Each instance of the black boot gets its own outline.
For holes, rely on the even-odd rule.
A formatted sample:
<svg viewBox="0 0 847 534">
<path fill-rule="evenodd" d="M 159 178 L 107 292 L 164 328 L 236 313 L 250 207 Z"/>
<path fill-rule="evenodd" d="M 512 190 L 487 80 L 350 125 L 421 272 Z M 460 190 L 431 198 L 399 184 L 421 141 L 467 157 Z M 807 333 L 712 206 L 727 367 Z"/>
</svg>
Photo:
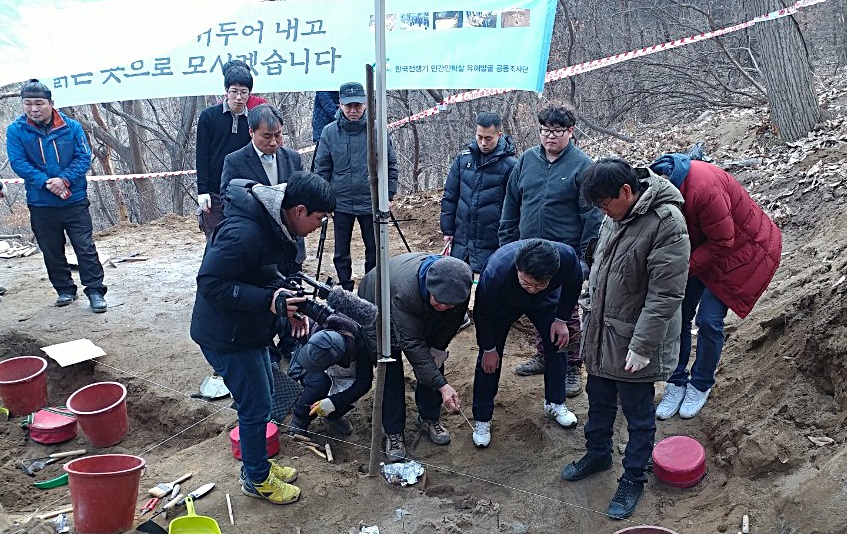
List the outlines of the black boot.
<svg viewBox="0 0 847 534">
<path fill-rule="evenodd" d="M 619 486 L 608 508 L 607 513 L 612 519 L 624 519 L 628 518 L 632 515 L 639 500 L 643 492 L 644 486 L 644 482 L 634 482 L 622 477 L 619 481 Z"/>
<path fill-rule="evenodd" d="M 566 465 L 561 471 L 561 475 L 564 480 L 571 481 L 577 481 L 596 473 L 610 469 L 612 464 L 612 460 L 611 456 L 605 457 L 590 457 L 587 453 L 579 460 Z"/>
</svg>

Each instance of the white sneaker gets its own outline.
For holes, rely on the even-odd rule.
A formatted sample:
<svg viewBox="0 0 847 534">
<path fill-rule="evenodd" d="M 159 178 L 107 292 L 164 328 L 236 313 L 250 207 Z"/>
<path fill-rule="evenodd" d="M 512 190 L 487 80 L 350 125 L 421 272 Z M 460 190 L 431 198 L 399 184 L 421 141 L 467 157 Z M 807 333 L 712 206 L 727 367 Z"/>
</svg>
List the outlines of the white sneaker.
<svg viewBox="0 0 847 534">
<path fill-rule="evenodd" d="M 545 403 L 544 409 L 545 413 L 545 416 L 551 419 L 555 419 L 559 424 L 565 428 L 574 428 L 577 424 L 577 418 L 573 413 L 569 411 L 565 404 Z"/>
<path fill-rule="evenodd" d="M 475 421 L 474 425 L 474 429 L 472 437 L 475 445 L 480 448 L 484 448 L 489 445 L 491 438 L 490 429 L 491 425 L 490 421 L 485 422 L 479 421 Z"/>
<path fill-rule="evenodd" d="M 667 383 L 664 392 L 663 397 L 656 409 L 656 418 L 660 420 L 665 420 L 674 416 L 679 410 L 686 395 L 686 386 L 678 386 L 671 383 Z"/>
<path fill-rule="evenodd" d="M 680 409 L 679 414 L 681 418 L 687 419 L 695 417 L 705 405 L 710 393 L 711 388 L 703 393 L 689 383 L 686 388 L 685 396 Z"/>
</svg>

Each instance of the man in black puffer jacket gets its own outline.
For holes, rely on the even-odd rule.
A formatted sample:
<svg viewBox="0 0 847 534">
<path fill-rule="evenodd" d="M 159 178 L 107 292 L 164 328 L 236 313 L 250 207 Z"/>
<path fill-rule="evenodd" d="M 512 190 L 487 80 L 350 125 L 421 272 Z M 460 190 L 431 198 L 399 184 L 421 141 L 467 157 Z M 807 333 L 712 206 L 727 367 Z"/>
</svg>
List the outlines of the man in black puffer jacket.
<svg viewBox="0 0 847 534">
<path fill-rule="evenodd" d="M 369 183 L 365 93 L 361 83 L 349 82 L 342 85 L 339 92 L 340 109 L 336 114 L 336 120 L 324 127 L 315 157 L 314 172 L 330 183 L 336 195 L 337 206 L 333 216 L 335 237 L 333 262 L 335 266 L 339 285 L 350 292 L 353 288 L 352 267 L 350 248 L 354 221 L 358 221 L 365 248 L 365 274 L 376 266 L 376 246 L 373 226 L 372 203 Z M 387 151 L 388 169 L 388 185 L 389 201 L 393 198 L 397 188 L 398 173 L 394 149 L 389 138 Z"/>
<path fill-rule="evenodd" d="M 241 485 L 245 495 L 268 500 L 275 504 L 286 504 L 299 499 L 300 489 L 290 484 L 297 476 L 296 470 L 267 459 L 265 429 L 270 417 L 272 383 L 269 344 L 275 332 L 277 299 L 282 299 L 294 334 L 305 334 L 305 321 L 295 316 L 298 304 L 306 299 L 279 288 L 279 277 L 293 274 L 298 249 L 297 237 L 303 237 L 320 227 L 322 218 L 335 209 L 335 202 L 331 190 L 321 178 L 311 173 L 294 172 L 288 184 L 267 186 L 240 179 L 230 181 L 224 201 L 227 217 L 211 232 L 197 278 L 197 293 L 191 321 L 190 336 L 199 346 L 208 362 L 223 379 L 237 405 L 242 460 Z"/>
<path fill-rule="evenodd" d="M 509 176 L 517 161 L 515 146 L 510 137 L 502 133 L 500 116 L 492 112 L 482 112 L 478 114 L 475 138 L 455 159 L 448 174 L 441 204 L 440 224 L 445 246 L 449 244 L 451 248 L 451 255 L 468 263 L 474 273 L 480 273 L 489 257 L 499 246 L 498 231 Z"/>
</svg>

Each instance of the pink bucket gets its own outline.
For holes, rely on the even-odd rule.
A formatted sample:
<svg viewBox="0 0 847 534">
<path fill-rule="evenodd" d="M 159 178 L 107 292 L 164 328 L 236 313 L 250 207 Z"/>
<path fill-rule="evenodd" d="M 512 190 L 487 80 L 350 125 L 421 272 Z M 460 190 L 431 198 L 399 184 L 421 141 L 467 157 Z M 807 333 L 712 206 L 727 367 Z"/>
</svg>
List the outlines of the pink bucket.
<svg viewBox="0 0 847 534">
<path fill-rule="evenodd" d="M 108 447 L 116 444 L 123 440 L 128 431 L 128 417 L 126 403 L 127 390 L 125 386 L 116 382 L 99 382 L 83 387 L 72 394 L 67 400 L 67 408 L 76 415 L 79 426 L 90 443 L 96 447 Z"/>
<path fill-rule="evenodd" d="M 0 364 L 0 399 L 12 415 L 22 416 L 31 414 L 48 405 L 47 377 L 46 373 L 47 363 L 45 359 L 35 356 L 23 356 L 3 360 Z"/>
<path fill-rule="evenodd" d="M 89 456 L 70 461 L 63 466 L 67 474 L 72 501 L 74 529 L 78 534 L 115 534 L 132 530 L 141 475 L 146 461 L 138 456 L 115 454 L 107 455 Z"/>
</svg>

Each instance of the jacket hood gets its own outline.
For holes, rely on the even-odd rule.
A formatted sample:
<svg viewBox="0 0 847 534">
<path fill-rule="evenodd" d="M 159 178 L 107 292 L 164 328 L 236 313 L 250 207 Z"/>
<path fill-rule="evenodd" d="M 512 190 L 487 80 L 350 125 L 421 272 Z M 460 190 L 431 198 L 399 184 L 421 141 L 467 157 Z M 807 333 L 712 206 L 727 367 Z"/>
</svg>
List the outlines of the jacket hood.
<svg viewBox="0 0 847 534">
<path fill-rule="evenodd" d="M 671 153 L 658 157 L 650 166 L 650 170 L 659 175 L 667 176 L 670 181 L 678 190 L 682 184 L 689 172 L 691 165 L 691 159 L 688 155 L 679 153 Z"/>
<path fill-rule="evenodd" d="M 295 241 L 296 239 L 285 225 L 281 215 L 281 208 L 287 184 L 283 183 L 275 186 L 267 186 L 255 183 L 248 180 L 238 179 L 231 181 L 227 190 L 225 212 L 226 217 L 244 217 L 255 221 L 270 228 L 285 241 Z"/>
<path fill-rule="evenodd" d="M 367 111 L 364 112 L 361 118 L 357 121 L 351 121 L 345 116 L 340 108 L 336 112 L 335 117 L 341 127 L 350 132 L 357 132 L 366 130 L 367 126 Z"/>
<path fill-rule="evenodd" d="M 628 215 L 622 222 L 630 220 L 636 216 L 642 215 L 654 207 L 661 204 L 674 204 L 681 207 L 684 202 L 683 196 L 675 186 L 669 181 L 657 175 L 648 169 L 643 169 L 650 174 L 642 182 L 646 187 Z"/>
</svg>

